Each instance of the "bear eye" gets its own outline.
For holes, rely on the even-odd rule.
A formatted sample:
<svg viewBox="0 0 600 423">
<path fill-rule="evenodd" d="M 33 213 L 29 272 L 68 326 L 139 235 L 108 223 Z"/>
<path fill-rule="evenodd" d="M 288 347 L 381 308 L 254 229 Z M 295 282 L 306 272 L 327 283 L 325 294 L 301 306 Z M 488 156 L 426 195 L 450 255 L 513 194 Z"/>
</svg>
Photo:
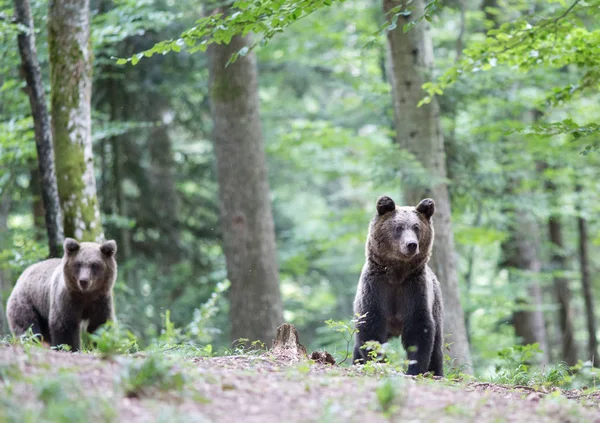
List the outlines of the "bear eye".
<svg viewBox="0 0 600 423">
<path fill-rule="evenodd" d="M 91 271 L 95 273 L 96 272 L 99 270 L 99 265 L 96 263 L 92 263 L 90 267 L 91 267 Z"/>
</svg>

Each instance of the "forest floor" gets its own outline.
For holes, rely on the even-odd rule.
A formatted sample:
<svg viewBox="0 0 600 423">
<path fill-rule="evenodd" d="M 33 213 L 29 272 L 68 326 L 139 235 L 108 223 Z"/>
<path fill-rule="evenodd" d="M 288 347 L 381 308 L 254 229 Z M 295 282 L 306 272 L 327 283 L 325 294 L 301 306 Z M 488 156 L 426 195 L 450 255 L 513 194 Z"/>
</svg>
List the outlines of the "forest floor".
<svg viewBox="0 0 600 423">
<path fill-rule="evenodd" d="M 59 352 L 40 347 L 0 346 L 0 422 L 168 422 L 375 422 L 398 421 L 433 422 L 600 422 L 600 393 L 585 394 L 581 391 L 540 391 L 525 387 L 504 386 L 486 383 L 408 377 L 385 369 L 385 365 L 362 367 L 345 367 L 317 364 L 311 361 L 283 360 L 267 355 L 245 355 L 221 357 L 188 357 L 166 353 L 155 355 L 142 354 L 120 355 L 104 358 L 94 354 Z"/>
</svg>

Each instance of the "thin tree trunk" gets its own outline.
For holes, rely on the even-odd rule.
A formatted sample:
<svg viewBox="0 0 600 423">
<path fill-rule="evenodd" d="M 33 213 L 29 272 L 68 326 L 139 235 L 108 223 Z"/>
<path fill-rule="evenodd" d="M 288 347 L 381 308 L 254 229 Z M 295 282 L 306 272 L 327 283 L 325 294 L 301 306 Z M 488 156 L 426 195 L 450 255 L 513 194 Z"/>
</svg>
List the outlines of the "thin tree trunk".
<svg viewBox="0 0 600 423">
<path fill-rule="evenodd" d="M 10 285 L 9 286 L 10 276 L 10 272 L 6 269 L 0 267 L 0 336 L 9 333 L 8 325 L 5 312 L 4 305 L 5 304 L 3 295 Z M 7 222 L 11 207 L 11 199 L 10 190 L 6 189 L 0 196 L 0 233 L 7 233 L 8 227 Z"/>
<path fill-rule="evenodd" d="M 41 241 L 47 236 L 47 233 L 45 225 L 45 210 L 42 197 L 42 185 L 38 162 L 32 163 L 29 164 L 30 174 L 30 184 L 29 186 L 30 190 L 34 232 L 34 236 L 36 240 Z"/>
<path fill-rule="evenodd" d="M 63 231 L 62 214 L 59 202 L 59 198 L 55 168 L 55 158 L 53 148 L 49 114 L 46 105 L 44 90 L 35 42 L 34 25 L 29 0 L 14 0 L 14 13 L 16 22 L 28 29 L 18 34 L 19 53 L 21 57 L 22 67 L 26 78 L 28 95 L 33 118 L 39 171 L 42 183 L 41 189 L 45 213 L 46 229 L 48 236 L 49 257 L 60 257 L 64 236 Z"/>
<path fill-rule="evenodd" d="M 553 272 L 553 281 L 556 298 L 559 304 L 559 324 L 561 332 L 562 354 L 563 360 L 569 365 L 573 365 L 577 363 L 577 348 L 574 337 L 574 329 L 571 302 L 571 293 L 568 279 L 559 274 L 567 268 L 565 257 L 563 252 L 564 246 L 562 234 L 562 228 L 559 215 L 554 214 L 549 217 L 548 226 L 549 238 L 552 245 L 551 268 Z M 548 190 L 552 195 L 556 189 L 552 182 L 548 181 L 546 184 Z"/>
<path fill-rule="evenodd" d="M 391 76 L 396 123 L 396 134 L 398 143 L 416 156 L 435 181 L 433 186 L 427 189 L 404 186 L 406 204 L 417 204 L 420 199 L 429 195 L 436 201 L 435 228 L 435 237 L 432 261 L 432 266 L 442 286 L 445 310 L 444 331 L 446 335 L 446 342 L 450 342 L 450 356 L 460 363 L 470 366 L 471 359 L 465 326 L 464 314 L 460 300 L 454 243 L 451 220 L 451 210 L 447 184 L 444 181 L 447 176 L 445 160 L 444 140 L 441 128 L 439 107 L 435 98 L 430 104 L 417 108 L 417 104 L 424 96 L 424 92 L 421 88 L 422 84 L 429 80 L 433 65 L 433 46 L 428 22 L 423 22 L 413 27 L 407 33 L 403 33 L 403 23 L 400 17 L 397 29 L 388 32 L 388 49 L 391 65 Z M 424 13 L 424 0 L 417 0 L 411 3 L 411 15 L 405 18 L 405 22 L 420 16 Z M 391 0 L 383 0 L 385 15 L 394 7 L 407 3 Z"/>
<path fill-rule="evenodd" d="M 233 339 L 244 338 L 270 343 L 277 328 L 283 321 L 278 270 L 275 248 L 275 234 L 271 206 L 262 131 L 259 112 L 258 79 L 255 54 L 252 52 L 225 67 L 231 55 L 250 43 L 248 37 L 234 37 L 229 45 L 211 44 L 208 49 L 210 80 L 211 111 L 214 123 L 213 137 L 217 163 L 220 203 L 220 212 L 223 229 L 223 244 L 227 265 L 228 276 L 231 282 L 230 295 L 230 313 Z"/>
<path fill-rule="evenodd" d="M 147 111 L 148 120 L 157 124 L 150 131 L 148 138 L 148 146 L 150 161 L 148 176 L 153 188 L 153 196 L 151 200 L 156 214 L 157 226 L 161 236 L 161 241 L 170 246 L 161 253 L 163 259 L 162 266 L 166 269 L 181 260 L 180 235 L 178 225 L 178 198 L 175 180 L 173 150 L 168 127 L 164 120 L 164 115 L 168 109 L 168 99 L 159 94 L 150 94 L 149 101 L 152 106 Z"/>
<path fill-rule="evenodd" d="M 511 282 L 519 282 L 524 279 L 527 295 L 523 298 L 518 298 L 517 303 L 520 308 L 513 314 L 513 323 L 516 334 L 524 345 L 538 343 L 543 352 L 541 364 L 547 364 L 549 360 L 549 350 L 545 323 L 541 305 L 543 304 L 541 287 L 538 281 L 541 274 L 542 264 L 538 254 L 541 248 L 540 235 L 536 222 L 529 217 L 517 211 L 515 215 L 514 226 L 511 230 L 511 236 L 508 241 L 504 242 L 502 248 L 505 258 L 504 265 L 511 268 L 510 275 Z"/>
<path fill-rule="evenodd" d="M 123 188 L 125 155 L 125 150 L 124 145 L 127 141 L 127 134 L 111 137 L 111 144 L 113 165 L 114 191 L 113 192 L 116 210 L 116 214 L 123 217 L 128 217 L 128 208 Z M 120 108 L 121 118 L 124 122 L 128 119 L 130 111 L 129 96 L 122 96 L 116 79 L 109 81 L 110 97 L 110 111 L 111 121 L 115 122 L 119 120 L 119 110 Z M 118 228 L 120 257 L 123 262 L 131 257 L 131 241 L 129 228 L 124 227 Z"/>
<path fill-rule="evenodd" d="M 588 334 L 588 358 L 596 365 L 598 354 L 598 342 L 596 334 L 596 330 L 594 296 L 591 277 L 589 269 L 588 237 L 587 222 L 582 212 L 581 203 L 583 199 L 581 196 L 582 187 L 578 184 L 576 187 L 576 191 L 580 196 L 576 203 L 579 209 L 578 220 L 579 248 L 579 257 L 581 277 L 582 289 L 584 297 Z"/>
<path fill-rule="evenodd" d="M 84 241 L 99 241 L 104 239 L 97 196 L 93 162 L 91 127 L 92 54 L 90 40 L 89 9 L 89 0 L 56 0 L 50 2 L 48 25 L 48 36 L 50 64 L 52 119 L 59 195 L 64 217 L 65 235 Z"/>
</svg>

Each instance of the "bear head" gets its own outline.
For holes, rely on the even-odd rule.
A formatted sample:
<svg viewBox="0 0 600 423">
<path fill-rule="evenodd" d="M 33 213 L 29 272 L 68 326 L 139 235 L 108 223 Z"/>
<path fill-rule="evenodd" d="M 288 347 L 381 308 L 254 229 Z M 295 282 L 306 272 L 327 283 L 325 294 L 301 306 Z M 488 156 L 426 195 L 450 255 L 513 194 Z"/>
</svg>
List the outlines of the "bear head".
<svg viewBox="0 0 600 423">
<path fill-rule="evenodd" d="M 410 263 L 411 267 L 416 267 L 429 261 L 433 244 L 434 234 L 432 219 L 435 209 L 435 202 L 429 198 L 424 199 L 415 207 L 398 207 L 390 197 L 382 196 L 377 201 L 376 207 L 377 211 L 370 224 L 366 251 L 367 257 L 384 266 L 402 265 L 404 263 Z"/>
<path fill-rule="evenodd" d="M 108 294 L 113 288 L 117 273 L 117 267 L 115 256 L 117 250 L 117 246 L 114 240 L 107 241 L 101 244 L 93 242 L 84 242 L 80 243 L 71 238 L 66 238 L 63 244 L 64 249 L 63 264 L 63 273 L 66 286 L 70 292 L 89 294 Z"/>
</svg>

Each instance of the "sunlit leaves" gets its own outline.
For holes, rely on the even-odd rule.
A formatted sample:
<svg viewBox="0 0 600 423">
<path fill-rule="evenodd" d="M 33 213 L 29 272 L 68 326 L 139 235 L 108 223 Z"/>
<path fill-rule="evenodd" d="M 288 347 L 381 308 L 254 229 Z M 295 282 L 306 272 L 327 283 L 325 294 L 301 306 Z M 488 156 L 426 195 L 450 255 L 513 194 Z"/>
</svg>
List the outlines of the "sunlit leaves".
<svg viewBox="0 0 600 423">
<path fill-rule="evenodd" d="M 196 21 L 195 26 L 183 32 L 179 38 L 159 42 L 150 49 L 125 59 L 121 59 L 116 63 L 123 64 L 129 61 L 134 65 L 143 57 L 150 57 L 155 54 L 166 54 L 172 51 L 179 52 L 184 45 L 189 52 L 205 51 L 208 45 L 213 43 L 222 44 L 228 44 L 235 35 L 245 36 L 249 33 L 256 33 L 260 38 L 249 48 L 251 49 L 260 43 L 264 43 L 293 23 L 309 15 L 319 9 L 345 0 L 332 0 L 323 2 L 322 0 L 263 0 L 253 1 L 239 0 L 230 8 L 235 11 L 228 15 L 218 10 Z M 239 55 L 247 54 L 248 48 L 231 57 L 230 63 L 235 61 Z"/>
</svg>

